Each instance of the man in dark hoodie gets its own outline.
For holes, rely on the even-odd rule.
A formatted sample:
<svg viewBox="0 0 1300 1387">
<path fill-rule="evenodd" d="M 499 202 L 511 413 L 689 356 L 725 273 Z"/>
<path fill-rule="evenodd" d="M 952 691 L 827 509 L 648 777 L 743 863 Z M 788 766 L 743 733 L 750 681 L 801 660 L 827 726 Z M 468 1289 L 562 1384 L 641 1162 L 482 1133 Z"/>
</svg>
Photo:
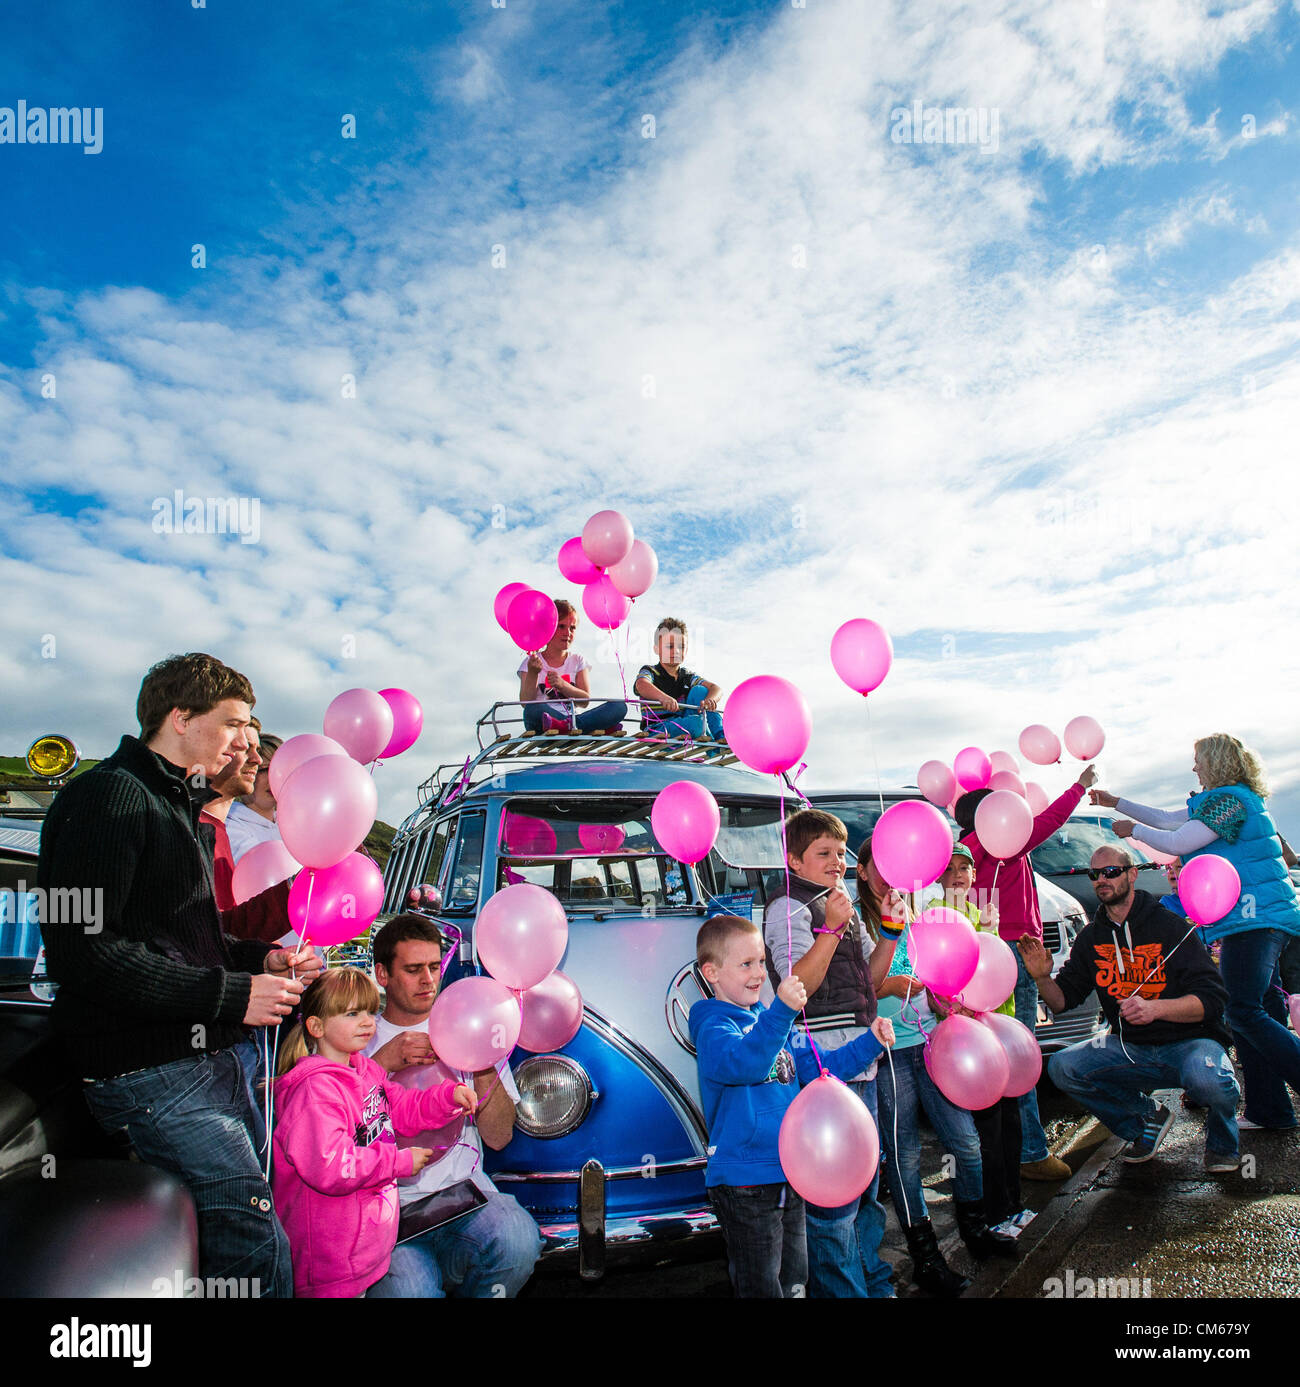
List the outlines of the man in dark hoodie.
<svg viewBox="0 0 1300 1387">
<path fill-rule="evenodd" d="M 1076 1097 L 1112 1131 L 1130 1141 L 1122 1156 L 1130 1163 L 1152 1158 L 1174 1122 L 1174 1112 L 1148 1097 L 1152 1089 L 1181 1087 L 1191 1101 L 1208 1109 L 1205 1167 L 1212 1173 L 1238 1169 L 1237 1082 L 1226 1049 L 1229 1039 L 1223 1020 L 1227 992 L 1194 925 L 1163 908 L 1151 894 L 1134 889 L 1136 867 L 1126 848 L 1107 846 L 1093 853 L 1089 874 L 1100 902 L 1089 925 L 1078 935 L 1068 959 L 1054 980 L 1050 975 L 1050 959 L 1040 941 L 1027 936 L 1017 942 L 1026 966 L 1046 1004 L 1055 1014 L 1080 1005 L 1095 988 L 1111 1032 L 1061 1051 L 1049 1061 L 1049 1075 L 1059 1089 Z"/>
</svg>

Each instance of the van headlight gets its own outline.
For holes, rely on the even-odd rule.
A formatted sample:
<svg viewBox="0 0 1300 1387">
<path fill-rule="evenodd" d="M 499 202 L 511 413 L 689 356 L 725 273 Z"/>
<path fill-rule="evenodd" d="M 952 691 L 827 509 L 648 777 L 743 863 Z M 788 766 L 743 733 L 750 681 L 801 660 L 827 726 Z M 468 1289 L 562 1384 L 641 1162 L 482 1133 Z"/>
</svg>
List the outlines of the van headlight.
<svg viewBox="0 0 1300 1387">
<path fill-rule="evenodd" d="M 516 1109 L 516 1126 L 530 1137 L 546 1139 L 564 1136 L 576 1129 L 588 1115 L 595 1093 L 590 1078 L 582 1066 L 564 1055 L 528 1057 L 513 1073 L 521 1097 Z"/>
</svg>

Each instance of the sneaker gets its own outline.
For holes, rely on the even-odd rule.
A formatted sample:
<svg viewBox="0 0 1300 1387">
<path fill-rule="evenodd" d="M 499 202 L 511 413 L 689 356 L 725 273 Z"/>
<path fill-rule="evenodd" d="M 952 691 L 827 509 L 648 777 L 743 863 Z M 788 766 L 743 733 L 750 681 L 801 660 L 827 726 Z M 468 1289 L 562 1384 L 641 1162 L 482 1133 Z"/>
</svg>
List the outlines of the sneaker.
<svg viewBox="0 0 1300 1387">
<path fill-rule="evenodd" d="M 1148 1161 L 1155 1155 L 1174 1122 L 1175 1116 L 1174 1111 L 1161 1104 L 1157 1104 L 1154 1116 L 1144 1124 L 1141 1135 L 1127 1146 L 1122 1154 L 1123 1160 L 1128 1163 L 1140 1163 Z"/>
<path fill-rule="evenodd" d="M 1238 1170 L 1240 1166 L 1240 1157 L 1236 1154 L 1215 1153 L 1207 1151 L 1205 1155 L 1205 1170 L 1210 1173 L 1230 1173 Z"/>
<path fill-rule="evenodd" d="M 1069 1178 L 1073 1173 L 1066 1162 L 1050 1154 L 1040 1160 L 1021 1164 L 1020 1171 L 1022 1178 L 1038 1181 L 1059 1181 Z"/>
<path fill-rule="evenodd" d="M 626 731 L 620 723 L 609 728 L 600 730 L 599 735 L 614 737 L 623 737 Z"/>
</svg>

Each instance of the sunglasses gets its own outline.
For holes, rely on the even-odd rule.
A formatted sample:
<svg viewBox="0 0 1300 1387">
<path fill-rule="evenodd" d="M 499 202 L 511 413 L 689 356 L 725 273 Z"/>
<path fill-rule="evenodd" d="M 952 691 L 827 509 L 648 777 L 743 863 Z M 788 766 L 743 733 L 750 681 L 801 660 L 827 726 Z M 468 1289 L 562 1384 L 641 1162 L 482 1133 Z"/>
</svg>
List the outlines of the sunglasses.
<svg viewBox="0 0 1300 1387">
<path fill-rule="evenodd" d="M 1112 865 L 1097 869 L 1087 868 L 1087 875 L 1090 881 L 1094 882 L 1103 877 L 1109 880 L 1116 879 L 1132 868 Z"/>
</svg>

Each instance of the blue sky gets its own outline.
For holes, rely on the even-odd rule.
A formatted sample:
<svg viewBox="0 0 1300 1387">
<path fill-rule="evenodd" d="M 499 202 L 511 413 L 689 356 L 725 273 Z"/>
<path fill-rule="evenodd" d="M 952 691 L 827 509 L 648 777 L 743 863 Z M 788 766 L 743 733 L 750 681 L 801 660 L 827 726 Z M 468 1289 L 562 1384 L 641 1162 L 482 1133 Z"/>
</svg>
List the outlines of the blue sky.
<svg viewBox="0 0 1300 1387">
<path fill-rule="evenodd" d="M 1110 733 L 1102 768 L 1113 787 L 1172 804 L 1188 790 L 1191 739 L 1226 729 L 1259 747 L 1275 781 L 1277 818 L 1300 839 L 1300 750 L 1289 736 L 1300 662 L 1284 622 L 1299 573 L 1293 462 L 1300 411 L 1300 161 L 1297 157 L 1300 15 L 1293 0 L 1194 0 L 766 5 L 398 3 L 271 8 L 214 0 L 205 9 L 55 3 L 13 27 L 0 59 L 0 105 L 103 107 L 103 148 L 0 144 L 7 227 L 0 250 L 0 573 L 0 733 L 11 750 L 56 722 L 100 755 L 128 728 L 140 673 L 167 651 L 208 647 L 249 673 L 269 726 L 307 731 L 342 687 L 406 685 L 430 708 L 430 729 L 415 751 L 385 769 L 381 813 L 397 820 L 432 762 L 462 757 L 470 719 L 509 688 L 517 656 L 490 620 L 491 594 L 515 578 L 563 592 L 553 554 L 593 510 L 617 505 L 659 552 L 662 576 L 632 616 L 637 642 L 666 610 L 691 621 L 694 663 L 726 687 L 765 671 L 799 682 L 815 709 L 808 785 L 872 779 L 858 704 L 836 683 L 825 652 L 840 621 L 868 614 L 893 632 L 899 660 L 872 707 L 881 771 L 895 781 L 969 743 L 1011 749 L 1022 725 L 1092 713 Z M 153 502 L 180 487 L 190 496 L 258 498 L 259 538 L 154 533 Z M 981 111 L 997 143 L 895 143 L 893 111 L 913 105 Z M 616 692 L 619 674 L 605 650 L 595 685 Z"/>
</svg>

